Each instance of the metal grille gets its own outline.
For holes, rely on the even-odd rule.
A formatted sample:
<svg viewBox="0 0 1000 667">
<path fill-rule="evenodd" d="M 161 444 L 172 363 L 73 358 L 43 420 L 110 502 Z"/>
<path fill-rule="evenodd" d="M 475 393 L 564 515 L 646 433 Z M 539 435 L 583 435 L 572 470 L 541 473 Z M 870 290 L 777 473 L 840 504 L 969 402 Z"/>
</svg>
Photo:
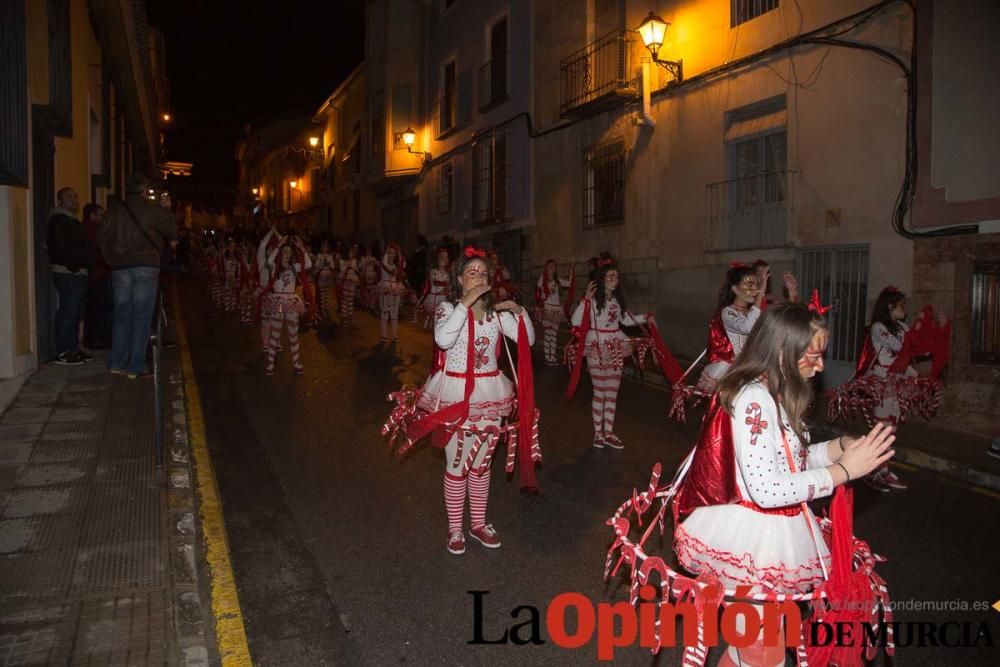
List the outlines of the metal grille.
<svg viewBox="0 0 1000 667">
<path fill-rule="evenodd" d="M 779 4 L 779 0 L 731 0 L 731 28 L 748 21 L 777 8 Z"/>
<path fill-rule="evenodd" d="M 565 58 L 560 62 L 561 82 L 560 113 L 565 114 L 574 109 L 620 93 L 635 95 L 635 86 L 630 77 L 630 51 L 634 32 L 622 30 L 613 30 L 596 41 Z"/>
<path fill-rule="evenodd" d="M 452 162 L 449 160 L 438 167 L 438 173 L 436 197 L 436 211 L 438 215 L 446 215 L 451 213 L 453 204 L 454 168 Z"/>
<path fill-rule="evenodd" d="M 435 113 L 437 120 L 437 136 L 441 136 L 455 128 L 457 94 L 456 96 L 453 90 L 448 90 L 435 102 Z"/>
<path fill-rule="evenodd" d="M 508 153 L 507 148 L 508 138 L 506 129 L 500 128 L 478 138 L 473 151 L 475 173 L 474 188 L 474 195 L 476 222 L 486 224 L 505 221 L 508 217 Z"/>
<path fill-rule="evenodd" d="M 480 67 L 478 72 L 479 94 L 479 107 L 482 111 L 507 98 L 506 53 L 498 52 L 493 59 Z"/>
<path fill-rule="evenodd" d="M 706 214 L 711 237 L 710 248 L 714 250 L 763 248 L 785 245 L 791 237 L 789 226 L 794 219 L 794 173 L 787 170 L 761 173 L 752 176 L 708 184 L 706 188 Z"/>
<path fill-rule="evenodd" d="M 584 151 L 583 214 L 583 229 L 590 229 L 620 224 L 624 223 L 624 183 L 625 153 L 623 140 L 617 140 L 589 148 Z"/>
<path fill-rule="evenodd" d="M 800 289 L 803 298 L 808 299 L 814 289 L 818 290 L 821 301 L 833 307 L 826 315 L 830 333 L 830 339 L 826 357 L 827 371 L 823 374 L 826 385 L 836 384 L 848 380 L 853 371 L 853 365 L 866 333 L 866 317 L 869 263 L 869 251 L 867 247 L 847 247 L 841 248 L 800 251 L 797 270 L 799 275 Z"/>
<path fill-rule="evenodd" d="M 1000 263 L 980 263 L 975 264 L 972 283 L 972 346 L 971 355 L 972 361 L 977 363 L 1000 364 Z"/>
<path fill-rule="evenodd" d="M 522 235 L 519 229 L 495 233 L 492 239 L 492 245 L 497 254 L 500 261 L 510 274 L 512 283 L 518 284 L 521 278 L 522 250 Z"/>
</svg>

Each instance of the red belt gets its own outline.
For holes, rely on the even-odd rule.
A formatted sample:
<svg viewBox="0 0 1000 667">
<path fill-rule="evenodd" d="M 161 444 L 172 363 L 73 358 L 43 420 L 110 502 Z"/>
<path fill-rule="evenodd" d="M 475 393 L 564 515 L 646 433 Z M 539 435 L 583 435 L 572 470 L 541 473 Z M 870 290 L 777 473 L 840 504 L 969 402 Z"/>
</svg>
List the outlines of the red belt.
<svg viewBox="0 0 1000 667">
<path fill-rule="evenodd" d="M 763 514 L 772 515 L 789 516 L 787 517 L 798 516 L 803 511 L 799 505 L 774 508 L 764 508 L 757 505 L 751 501 L 745 500 L 738 503 L 739 505 Z"/>
<path fill-rule="evenodd" d="M 620 331 L 620 327 L 619 329 L 596 329 L 594 330 L 600 333 L 617 333 Z"/>
<path fill-rule="evenodd" d="M 482 373 L 475 373 L 474 376 L 476 378 L 487 377 L 492 377 L 496 376 L 500 374 L 500 369 L 495 370 L 490 372 Z M 450 377 L 463 378 L 467 377 L 465 372 L 461 372 L 445 371 L 446 375 Z"/>
</svg>

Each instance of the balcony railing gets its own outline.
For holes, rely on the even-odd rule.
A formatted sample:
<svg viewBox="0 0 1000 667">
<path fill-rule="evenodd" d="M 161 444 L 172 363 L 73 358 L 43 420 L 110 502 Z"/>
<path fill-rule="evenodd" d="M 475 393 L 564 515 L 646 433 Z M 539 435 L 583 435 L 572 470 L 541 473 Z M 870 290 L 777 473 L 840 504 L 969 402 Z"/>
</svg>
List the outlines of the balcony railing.
<svg viewBox="0 0 1000 667">
<path fill-rule="evenodd" d="M 789 244 L 793 239 L 794 209 L 794 188 L 796 172 L 787 170 L 763 173 L 706 185 L 706 214 L 710 235 L 710 250 L 736 250 L 775 247 Z"/>
<path fill-rule="evenodd" d="M 561 80 L 560 113 L 567 117 L 587 116 L 619 105 L 623 100 L 635 98 L 638 93 L 630 67 L 632 44 L 635 32 L 623 30 L 615 30 L 565 58 L 560 62 Z"/>
<path fill-rule="evenodd" d="M 440 137 L 453 130 L 456 125 L 457 99 L 457 92 L 453 90 L 447 92 L 436 100 L 434 112 L 436 136 Z"/>
<path fill-rule="evenodd" d="M 507 87 L 506 54 L 497 54 L 495 58 L 481 66 L 478 71 L 478 77 L 479 93 L 478 98 L 480 111 L 484 111 L 506 99 L 508 94 Z"/>
</svg>

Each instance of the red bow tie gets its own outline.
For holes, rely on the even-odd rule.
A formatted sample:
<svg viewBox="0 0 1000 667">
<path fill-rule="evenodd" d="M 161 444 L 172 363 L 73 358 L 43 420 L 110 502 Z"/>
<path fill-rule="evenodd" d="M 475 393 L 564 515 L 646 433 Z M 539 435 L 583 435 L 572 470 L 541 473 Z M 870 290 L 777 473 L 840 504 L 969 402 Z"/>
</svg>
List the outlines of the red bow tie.
<svg viewBox="0 0 1000 667">
<path fill-rule="evenodd" d="M 465 256 L 468 258 L 477 257 L 481 258 L 485 258 L 486 254 L 484 250 L 480 249 L 477 249 L 472 246 L 467 246 L 464 251 Z"/>
</svg>

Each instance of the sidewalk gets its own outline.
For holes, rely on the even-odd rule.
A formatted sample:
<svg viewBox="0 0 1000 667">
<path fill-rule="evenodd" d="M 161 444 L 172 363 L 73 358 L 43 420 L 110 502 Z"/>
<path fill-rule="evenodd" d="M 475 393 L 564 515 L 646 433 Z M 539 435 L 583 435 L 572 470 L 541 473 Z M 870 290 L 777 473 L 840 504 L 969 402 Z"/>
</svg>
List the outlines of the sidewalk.
<svg viewBox="0 0 1000 667">
<path fill-rule="evenodd" d="M 131 380 L 109 374 L 102 358 L 76 367 L 43 366 L 23 388 L 0 421 L 0 665 L 64 664 L 201 665 L 217 662 L 208 605 L 203 602 L 198 581 L 195 501 L 192 491 L 183 390 L 178 362 L 169 355 L 164 363 L 165 421 L 165 473 L 157 473 L 154 448 L 153 379 Z"/>
</svg>

